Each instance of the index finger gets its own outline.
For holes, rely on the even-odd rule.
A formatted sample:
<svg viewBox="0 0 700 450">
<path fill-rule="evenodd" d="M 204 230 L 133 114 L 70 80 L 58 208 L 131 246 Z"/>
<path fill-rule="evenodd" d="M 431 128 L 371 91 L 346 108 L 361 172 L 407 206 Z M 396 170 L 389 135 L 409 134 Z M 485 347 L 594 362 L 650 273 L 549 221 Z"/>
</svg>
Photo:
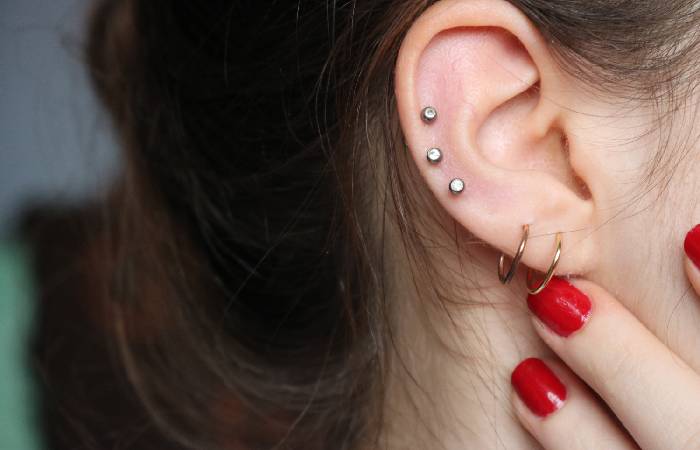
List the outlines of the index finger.
<svg viewBox="0 0 700 450">
<path fill-rule="evenodd" d="M 528 297 L 528 305 L 538 318 L 534 320 L 538 333 L 569 367 L 597 392 L 613 411 L 643 449 L 673 449 L 697 448 L 698 442 L 692 443 L 700 429 L 700 377 L 662 343 L 633 315 L 605 290 L 588 281 L 554 278 L 542 293 Z"/>
</svg>

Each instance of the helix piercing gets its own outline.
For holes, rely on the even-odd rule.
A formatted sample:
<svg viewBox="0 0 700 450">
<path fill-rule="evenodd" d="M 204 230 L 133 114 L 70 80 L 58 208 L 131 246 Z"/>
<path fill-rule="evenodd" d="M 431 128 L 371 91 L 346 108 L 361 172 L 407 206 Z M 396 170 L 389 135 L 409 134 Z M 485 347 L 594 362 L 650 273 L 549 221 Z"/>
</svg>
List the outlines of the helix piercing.
<svg viewBox="0 0 700 450">
<path fill-rule="evenodd" d="M 435 164 L 441 161 L 442 157 L 442 153 L 440 149 L 438 148 L 430 148 L 429 150 L 428 148 L 426 155 L 427 159 L 430 163 Z"/>
<path fill-rule="evenodd" d="M 554 271 L 559 261 L 561 253 L 562 241 L 562 237 L 560 231 L 556 235 L 556 250 L 551 264 L 545 275 L 543 280 L 540 285 L 535 288 L 532 287 L 532 276 L 533 272 L 531 268 L 528 269 L 527 276 L 527 289 L 530 294 L 535 295 L 541 292 L 547 285 L 553 276 L 554 275 Z"/>
<path fill-rule="evenodd" d="M 430 106 L 426 106 L 428 107 L 423 108 L 421 112 L 421 116 L 422 120 L 426 123 L 431 123 L 435 121 L 437 117 L 437 111 L 434 107 Z"/>
<path fill-rule="evenodd" d="M 451 193 L 455 194 L 459 194 L 463 191 L 465 186 L 464 181 L 458 178 L 455 178 L 450 181 L 449 185 L 449 189 Z"/>
<path fill-rule="evenodd" d="M 506 274 L 504 269 L 505 261 L 505 255 L 501 252 L 498 265 L 498 273 L 499 279 L 502 284 L 506 284 L 511 281 L 524 252 L 529 233 L 529 224 L 524 224 L 522 228 L 523 229 L 522 236 L 517 252 L 514 256 L 507 273 Z"/>
</svg>

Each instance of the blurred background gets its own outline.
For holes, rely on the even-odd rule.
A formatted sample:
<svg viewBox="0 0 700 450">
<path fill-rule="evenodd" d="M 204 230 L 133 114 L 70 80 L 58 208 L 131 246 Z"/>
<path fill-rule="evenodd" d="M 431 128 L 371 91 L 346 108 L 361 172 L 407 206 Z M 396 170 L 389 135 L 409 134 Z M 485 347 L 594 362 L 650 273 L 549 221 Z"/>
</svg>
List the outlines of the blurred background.
<svg viewBox="0 0 700 450">
<path fill-rule="evenodd" d="M 79 285 L 67 272 L 46 271 L 60 276 L 50 282 L 51 289 L 39 291 L 41 267 L 74 267 L 85 247 L 82 231 L 71 222 L 61 227 L 59 219 L 45 220 L 49 232 L 36 233 L 37 237 L 50 236 L 51 248 L 62 247 L 60 254 L 36 253 L 36 242 L 31 250 L 21 237 L 20 220 L 27 221 L 27 210 L 77 211 L 101 197 L 119 170 L 120 164 L 106 115 L 99 110 L 82 63 L 83 32 L 90 0 L 0 0 L 0 450 L 61 450 L 76 447 L 70 443 L 60 446 L 58 437 L 67 434 L 66 422 L 60 420 L 66 403 L 73 398 L 72 394 L 61 397 L 70 379 L 88 385 L 85 368 L 99 360 L 89 351 L 106 352 L 90 338 L 89 349 L 75 344 L 89 335 L 80 312 L 79 294 L 66 288 L 72 284 Z M 84 356 L 86 362 L 81 366 L 76 358 L 70 359 L 71 352 Z M 57 349 L 57 343 L 67 342 Z"/>
<path fill-rule="evenodd" d="M 1 0 L 0 8 L 0 237 L 7 236 L 15 225 L 19 212 L 29 205 L 37 203 L 66 204 L 78 203 L 99 194 L 118 170 L 119 163 L 106 117 L 98 109 L 90 88 L 82 62 L 83 29 L 90 0 Z"/>
</svg>

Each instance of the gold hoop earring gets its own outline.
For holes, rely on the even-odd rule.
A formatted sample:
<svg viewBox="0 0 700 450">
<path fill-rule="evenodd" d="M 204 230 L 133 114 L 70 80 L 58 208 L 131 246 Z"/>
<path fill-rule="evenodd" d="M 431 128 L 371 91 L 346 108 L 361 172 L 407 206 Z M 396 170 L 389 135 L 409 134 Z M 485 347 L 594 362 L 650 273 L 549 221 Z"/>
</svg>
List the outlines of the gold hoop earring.
<svg viewBox="0 0 700 450">
<path fill-rule="evenodd" d="M 527 274 L 527 287 L 528 291 L 531 295 L 535 295 L 541 292 L 547 285 L 550 281 L 554 274 L 554 271 L 559 261 L 561 253 L 562 239 L 561 233 L 559 231 L 556 235 L 556 249 L 552 263 L 547 271 L 543 280 L 538 287 L 532 289 L 532 276 L 533 270 L 529 267 Z"/>
<path fill-rule="evenodd" d="M 524 252 L 529 233 L 529 225 L 525 224 L 523 227 L 523 234 L 517 251 L 513 258 L 508 271 L 506 275 L 504 268 L 505 264 L 505 255 L 501 252 L 498 265 L 498 273 L 499 279 L 502 284 L 506 284 L 511 281 Z"/>
</svg>

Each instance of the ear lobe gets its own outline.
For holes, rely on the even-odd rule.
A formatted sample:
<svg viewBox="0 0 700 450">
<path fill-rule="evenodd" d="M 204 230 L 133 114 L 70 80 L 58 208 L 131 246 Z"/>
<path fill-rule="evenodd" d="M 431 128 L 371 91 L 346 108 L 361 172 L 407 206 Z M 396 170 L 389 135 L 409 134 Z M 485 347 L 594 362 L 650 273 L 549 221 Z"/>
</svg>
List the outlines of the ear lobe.
<svg viewBox="0 0 700 450">
<path fill-rule="evenodd" d="M 593 267 L 594 244 L 589 235 L 593 222 L 593 205 L 573 166 L 566 143 L 566 130 L 562 129 L 561 108 L 547 98 L 559 97 L 567 88 L 567 78 L 557 67 L 540 35 L 521 12 L 504 0 L 444 0 L 433 5 L 416 21 L 403 41 L 396 67 L 396 98 L 402 127 L 408 148 L 427 184 L 446 211 L 473 234 L 506 254 L 514 255 L 521 238 L 523 224 L 530 224 L 530 238 L 522 262 L 542 272 L 547 269 L 554 254 L 556 233 L 563 232 L 562 258 L 556 273 L 585 273 Z M 434 121 L 421 120 L 421 109 L 431 105 L 438 111 Z M 438 162 L 430 162 L 425 153 L 432 148 L 440 148 L 442 156 Z M 463 180 L 465 189 L 459 194 L 450 191 L 450 182 L 454 179 Z"/>
</svg>

